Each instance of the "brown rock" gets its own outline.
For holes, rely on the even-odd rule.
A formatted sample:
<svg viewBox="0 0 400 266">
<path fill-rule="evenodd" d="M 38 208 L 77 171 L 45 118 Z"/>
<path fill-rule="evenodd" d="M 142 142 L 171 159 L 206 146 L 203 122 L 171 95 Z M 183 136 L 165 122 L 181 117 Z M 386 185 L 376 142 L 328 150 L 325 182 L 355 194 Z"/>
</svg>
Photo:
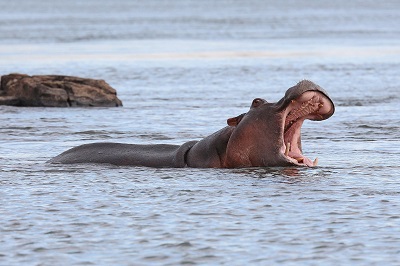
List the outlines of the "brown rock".
<svg viewBox="0 0 400 266">
<path fill-rule="evenodd" d="M 70 76 L 52 75 L 44 75 L 30 76 L 23 74 L 11 74 L 0 77 L 0 105 L 27 106 L 40 107 L 74 107 L 85 106 L 108 107 L 113 107 L 122 106 L 122 102 L 116 96 L 116 90 L 111 87 L 103 80 L 99 80 L 84 78 Z"/>
</svg>

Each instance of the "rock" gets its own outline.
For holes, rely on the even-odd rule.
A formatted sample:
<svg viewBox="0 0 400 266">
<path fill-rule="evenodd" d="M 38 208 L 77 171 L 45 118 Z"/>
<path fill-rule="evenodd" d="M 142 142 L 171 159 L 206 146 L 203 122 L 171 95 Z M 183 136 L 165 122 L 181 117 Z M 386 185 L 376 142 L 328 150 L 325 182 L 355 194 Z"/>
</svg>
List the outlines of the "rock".
<svg viewBox="0 0 400 266">
<path fill-rule="evenodd" d="M 23 74 L 10 74 L 0 77 L 0 105 L 24 106 L 41 107 L 78 107 L 82 106 L 109 107 L 115 107 L 122 106 L 122 102 L 116 96 L 116 91 L 103 80 L 98 80 L 78 77 L 57 75 L 44 75 L 30 76 Z"/>
</svg>

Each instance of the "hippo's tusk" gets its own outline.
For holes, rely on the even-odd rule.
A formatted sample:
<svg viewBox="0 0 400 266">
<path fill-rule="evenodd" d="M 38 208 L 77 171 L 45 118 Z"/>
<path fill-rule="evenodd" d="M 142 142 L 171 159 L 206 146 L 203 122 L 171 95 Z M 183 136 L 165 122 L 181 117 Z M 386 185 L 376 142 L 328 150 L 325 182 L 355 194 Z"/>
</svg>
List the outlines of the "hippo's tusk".
<svg viewBox="0 0 400 266">
<path fill-rule="evenodd" d="M 285 156 L 288 156 L 290 149 L 291 144 L 289 141 L 286 145 L 285 154 Z"/>
<path fill-rule="evenodd" d="M 304 162 L 304 158 L 302 157 L 298 157 L 300 158 L 293 158 L 299 163 L 303 163 Z"/>
<path fill-rule="evenodd" d="M 318 158 L 317 158 L 313 161 L 313 165 L 314 167 L 318 165 Z"/>
</svg>

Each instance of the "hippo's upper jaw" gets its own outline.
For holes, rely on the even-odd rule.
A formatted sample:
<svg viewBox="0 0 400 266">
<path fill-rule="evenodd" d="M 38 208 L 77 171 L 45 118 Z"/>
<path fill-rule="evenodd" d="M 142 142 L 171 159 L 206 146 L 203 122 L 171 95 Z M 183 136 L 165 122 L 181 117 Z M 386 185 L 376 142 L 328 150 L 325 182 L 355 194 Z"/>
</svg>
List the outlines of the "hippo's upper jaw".
<svg viewBox="0 0 400 266">
<path fill-rule="evenodd" d="M 316 166 L 318 162 L 317 158 L 313 161 L 306 157 L 302 154 L 301 137 L 301 127 L 305 119 L 316 120 L 323 120 L 329 118 L 334 112 L 334 106 L 331 100 L 323 90 L 319 87 L 306 86 L 310 89 L 308 90 L 301 90 L 302 85 L 310 85 L 299 83 L 296 88 L 297 92 L 294 91 L 290 94 L 286 94 L 283 105 L 286 106 L 282 112 L 282 146 L 280 151 L 285 160 L 295 165 L 304 166 Z"/>
</svg>

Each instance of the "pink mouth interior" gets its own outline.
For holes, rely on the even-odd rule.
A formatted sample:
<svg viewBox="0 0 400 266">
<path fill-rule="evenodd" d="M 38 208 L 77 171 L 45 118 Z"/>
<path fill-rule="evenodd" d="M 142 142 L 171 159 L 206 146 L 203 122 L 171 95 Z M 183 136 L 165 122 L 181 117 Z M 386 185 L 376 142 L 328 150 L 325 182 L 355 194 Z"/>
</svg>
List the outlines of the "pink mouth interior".
<svg viewBox="0 0 400 266">
<path fill-rule="evenodd" d="M 325 115 L 330 113 L 333 107 L 331 101 L 323 94 L 317 91 L 307 91 L 299 97 L 291 102 L 284 112 L 283 133 L 283 146 L 281 149 L 286 158 L 291 162 L 298 165 L 311 166 L 317 166 L 318 160 L 316 159 L 313 161 L 303 155 L 301 144 L 301 127 L 305 119 L 316 120 L 323 120 Z"/>
</svg>

